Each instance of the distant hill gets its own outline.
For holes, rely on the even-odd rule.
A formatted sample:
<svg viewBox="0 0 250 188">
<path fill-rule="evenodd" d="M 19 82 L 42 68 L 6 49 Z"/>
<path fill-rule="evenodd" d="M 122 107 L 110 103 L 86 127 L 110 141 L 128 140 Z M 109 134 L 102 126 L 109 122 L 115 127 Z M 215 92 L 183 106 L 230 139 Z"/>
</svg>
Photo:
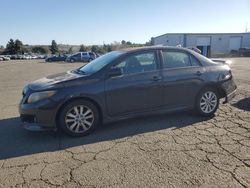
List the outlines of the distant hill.
<svg viewBox="0 0 250 188">
<path fill-rule="evenodd" d="M 67 51 L 72 47 L 73 52 L 78 52 L 80 48 L 80 45 L 74 45 L 62 44 L 58 44 L 59 51 L 67 53 L 65 52 L 69 52 Z"/>
</svg>

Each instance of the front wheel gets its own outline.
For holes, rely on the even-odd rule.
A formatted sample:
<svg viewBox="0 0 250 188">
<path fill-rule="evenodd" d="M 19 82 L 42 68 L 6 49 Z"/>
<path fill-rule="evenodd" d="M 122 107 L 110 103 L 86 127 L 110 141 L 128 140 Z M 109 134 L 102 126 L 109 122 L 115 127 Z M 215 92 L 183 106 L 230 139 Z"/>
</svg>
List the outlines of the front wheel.
<svg viewBox="0 0 250 188">
<path fill-rule="evenodd" d="M 196 102 L 196 109 L 200 115 L 208 117 L 213 115 L 215 113 L 218 108 L 219 104 L 219 98 L 217 93 L 214 89 L 206 88 L 201 91 L 197 97 Z"/>
<path fill-rule="evenodd" d="M 59 122 L 61 127 L 64 132 L 72 136 L 83 136 L 88 134 L 94 130 L 98 124 L 99 122 L 99 114 L 98 110 L 95 105 L 94 106 L 91 102 L 84 100 L 76 100 L 66 105 L 62 110 L 59 117 Z"/>
</svg>

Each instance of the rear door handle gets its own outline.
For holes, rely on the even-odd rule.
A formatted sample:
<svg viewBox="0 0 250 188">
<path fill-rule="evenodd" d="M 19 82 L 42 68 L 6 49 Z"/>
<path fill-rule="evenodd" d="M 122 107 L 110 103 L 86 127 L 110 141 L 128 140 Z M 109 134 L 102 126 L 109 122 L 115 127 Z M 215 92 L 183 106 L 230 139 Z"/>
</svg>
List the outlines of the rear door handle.
<svg viewBox="0 0 250 188">
<path fill-rule="evenodd" d="M 200 76 L 203 74 L 199 71 L 198 70 L 195 74 L 195 75 Z"/>
<path fill-rule="evenodd" d="M 158 76 L 153 76 L 151 79 L 151 81 L 158 81 L 162 80 L 162 78 Z"/>
</svg>

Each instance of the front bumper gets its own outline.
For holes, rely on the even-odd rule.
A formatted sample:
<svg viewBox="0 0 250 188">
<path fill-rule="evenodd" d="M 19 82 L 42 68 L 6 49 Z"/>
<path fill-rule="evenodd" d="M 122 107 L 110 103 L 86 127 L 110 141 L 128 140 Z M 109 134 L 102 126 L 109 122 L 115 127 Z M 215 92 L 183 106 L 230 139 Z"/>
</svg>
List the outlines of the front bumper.
<svg viewBox="0 0 250 188">
<path fill-rule="evenodd" d="M 32 123 L 22 122 L 22 125 L 21 126 L 25 129 L 29 131 L 49 131 L 47 130 L 51 131 L 55 131 L 58 129 L 55 127 L 47 127 L 37 123 Z"/>
<path fill-rule="evenodd" d="M 52 130 L 56 129 L 56 117 L 57 107 L 56 103 L 52 101 L 49 99 L 45 99 L 33 104 L 31 104 L 23 103 L 23 99 L 19 105 L 19 110 L 20 118 L 22 122 L 22 125 L 25 129 L 34 131 L 49 130 L 47 129 Z"/>
</svg>

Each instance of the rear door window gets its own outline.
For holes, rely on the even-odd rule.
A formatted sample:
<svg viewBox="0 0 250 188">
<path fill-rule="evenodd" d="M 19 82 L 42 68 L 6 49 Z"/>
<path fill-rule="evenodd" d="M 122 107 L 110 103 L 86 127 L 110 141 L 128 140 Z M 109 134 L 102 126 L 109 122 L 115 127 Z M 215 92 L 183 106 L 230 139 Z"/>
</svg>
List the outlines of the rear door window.
<svg viewBox="0 0 250 188">
<path fill-rule="evenodd" d="M 190 55 L 190 59 L 192 67 L 193 66 L 201 66 L 201 65 L 198 59 L 196 58 L 192 55 Z"/>
<path fill-rule="evenodd" d="M 74 53 L 73 57 L 80 58 L 81 58 L 81 54 L 79 53 L 75 54 Z"/>
<path fill-rule="evenodd" d="M 164 51 L 162 52 L 163 56 L 163 68 L 168 69 L 175 68 L 179 68 L 188 67 L 192 66 L 191 61 L 190 63 L 189 55 L 183 52 L 173 51 Z"/>
</svg>

